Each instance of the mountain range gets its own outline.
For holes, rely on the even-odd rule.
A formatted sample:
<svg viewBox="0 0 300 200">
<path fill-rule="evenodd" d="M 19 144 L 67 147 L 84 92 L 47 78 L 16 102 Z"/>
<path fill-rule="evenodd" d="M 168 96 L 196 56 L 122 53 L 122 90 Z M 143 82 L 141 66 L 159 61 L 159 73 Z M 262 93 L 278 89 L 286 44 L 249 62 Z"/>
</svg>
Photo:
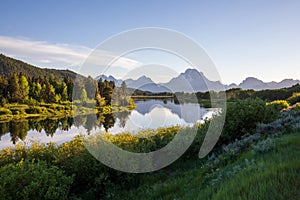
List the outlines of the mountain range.
<svg viewBox="0 0 300 200">
<path fill-rule="evenodd" d="M 218 91 L 224 88 L 227 90 L 229 89 L 236 88 L 259 90 L 272 89 L 277 89 L 289 87 L 300 83 L 300 80 L 289 79 L 285 79 L 279 82 L 271 81 L 273 82 L 263 82 L 263 81 L 253 77 L 248 77 L 238 85 L 234 83 L 228 85 L 224 85 L 219 81 L 211 81 L 201 72 L 195 69 L 187 69 L 186 71 L 173 78 L 167 83 L 156 83 L 146 76 L 142 76 L 135 80 L 129 79 L 124 80 L 128 88 L 138 89 L 141 90 L 153 92 L 189 92 L 197 91 L 203 92 L 208 91 L 208 87 L 212 90 Z M 123 80 L 117 79 L 110 75 L 110 76 L 101 75 L 94 78 L 98 81 L 101 77 L 103 80 L 114 81 L 118 87 L 120 86 Z"/>
<path fill-rule="evenodd" d="M 221 89 L 229 89 L 233 88 L 252 89 L 256 90 L 273 89 L 277 89 L 281 88 L 290 87 L 300 82 L 299 80 L 289 79 L 285 79 L 279 82 L 263 82 L 263 81 L 253 77 L 249 77 L 247 78 L 239 84 L 232 83 L 232 84 L 223 86 L 220 81 L 212 81 L 205 77 L 203 73 L 195 69 L 187 69 L 186 71 L 173 78 L 167 83 L 156 83 L 146 76 L 142 76 L 135 80 L 131 79 L 125 79 L 128 88 L 139 89 L 144 91 L 157 92 L 188 92 L 199 91 L 203 92 L 208 90 L 208 88 L 217 91 Z M 29 77 L 49 76 L 52 74 L 58 78 L 69 77 L 73 79 L 77 77 L 84 77 L 72 71 L 68 70 L 61 70 L 55 69 L 41 68 L 31 65 L 19 60 L 0 54 L 0 74 L 6 76 L 13 72 L 21 73 Z M 94 78 L 97 80 L 101 78 L 104 80 L 114 81 L 117 86 L 121 86 L 123 80 L 110 76 L 101 75 Z"/>
</svg>

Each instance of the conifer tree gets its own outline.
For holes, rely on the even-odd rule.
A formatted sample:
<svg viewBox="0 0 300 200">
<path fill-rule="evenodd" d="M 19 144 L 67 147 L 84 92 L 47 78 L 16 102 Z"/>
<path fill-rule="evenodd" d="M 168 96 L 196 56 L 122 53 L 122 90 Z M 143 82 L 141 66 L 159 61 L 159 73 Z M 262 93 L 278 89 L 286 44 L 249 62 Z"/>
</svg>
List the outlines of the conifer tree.
<svg viewBox="0 0 300 200">
<path fill-rule="evenodd" d="M 10 95 L 9 96 L 10 101 L 13 102 L 20 102 L 21 100 L 20 88 L 19 83 L 19 79 L 17 74 L 15 73 L 13 73 L 9 78 L 8 83 L 9 85 L 8 90 Z"/>
</svg>

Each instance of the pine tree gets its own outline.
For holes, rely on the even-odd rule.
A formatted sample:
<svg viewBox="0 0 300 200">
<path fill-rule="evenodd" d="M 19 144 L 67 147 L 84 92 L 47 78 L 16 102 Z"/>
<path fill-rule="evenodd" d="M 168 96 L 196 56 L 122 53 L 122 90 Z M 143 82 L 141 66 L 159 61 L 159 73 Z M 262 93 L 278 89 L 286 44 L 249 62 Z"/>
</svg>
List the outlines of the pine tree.
<svg viewBox="0 0 300 200">
<path fill-rule="evenodd" d="M 40 83 L 36 83 L 36 84 L 34 88 L 34 97 L 32 97 L 38 101 L 41 101 L 42 95 L 41 97 L 42 93 L 42 87 Z"/>
<path fill-rule="evenodd" d="M 103 94 L 100 95 L 105 98 L 106 105 L 111 105 L 111 99 L 113 90 L 110 86 L 108 81 L 105 80 L 103 83 Z"/>
<path fill-rule="evenodd" d="M 61 100 L 63 101 L 67 101 L 68 99 L 68 90 L 67 86 L 65 82 L 62 82 L 61 88 L 62 88 L 61 96 Z"/>
<path fill-rule="evenodd" d="M 98 82 L 98 89 L 101 96 L 103 96 L 104 84 L 102 80 L 102 78 L 100 78 Z"/>
<path fill-rule="evenodd" d="M 72 101 L 73 95 L 74 82 L 73 79 L 72 79 L 69 77 L 65 77 L 63 81 L 67 86 L 67 92 L 68 100 L 71 101 Z"/>
<path fill-rule="evenodd" d="M 6 100 L 8 93 L 8 82 L 6 78 L 2 75 L 1 77 L 0 75 L 0 99 L 1 99 L 5 98 Z"/>
<path fill-rule="evenodd" d="M 19 83 L 19 79 L 17 74 L 15 73 L 13 73 L 9 78 L 8 82 L 9 86 L 8 89 L 10 96 L 10 98 L 9 96 L 11 102 L 20 102 L 21 100 L 21 96 Z"/>
<path fill-rule="evenodd" d="M 96 105 L 96 106 L 101 107 L 99 106 L 104 106 L 105 105 L 105 101 L 101 96 L 99 91 L 97 87 L 96 89 L 95 95 Z"/>
<path fill-rule="evenodd" d="M 56 101 L 55 96 L 55 89 L 50 83 L 47 78 L 46 80 L 45 78 L 45 83 L 42 88 L 42 100 L 43 100 L 48 103 L 54 103 Z"/>
</svg>

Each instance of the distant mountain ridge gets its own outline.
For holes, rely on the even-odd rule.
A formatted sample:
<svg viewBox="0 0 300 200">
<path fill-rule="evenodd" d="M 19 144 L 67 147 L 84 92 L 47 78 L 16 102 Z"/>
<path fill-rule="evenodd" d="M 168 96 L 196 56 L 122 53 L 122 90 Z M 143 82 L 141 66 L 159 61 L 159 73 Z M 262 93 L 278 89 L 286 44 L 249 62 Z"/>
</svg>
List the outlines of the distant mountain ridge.
<svg viewBox="0 0 300 200">
<path fill-rule="evenodd" d="M 283 88 L 290 87 L 297 84 L 300 84 L 300 80 L 289 79 L 285 79 L 279 82 L 271 81 L 273 82 L 263 82 L 263 81 L 253 77 L 248 77 L 238 85 L 234 83 L 227 85 L 222 86 L 222 83 L 219 81 L 211 81 L 205 77 L 203 73 L 195 69 L 187 69 L 186 71 L 173 78 L 167 83 L 159 84 L 152 81 L 150 77 L 144 76 L 139 77 L 137 80 L 129 79 L 125 80 L 128 88 L 139 89 L 144 91 L 157 92 L 196 92 L 200 91 L 203 92 L 208 90 L 208 88 L 212 89 L 217 91 L 223 88 L 228 89 L 234 88 L 251 89 L 257 90 L 272 89 L 278 89 Z M 0 54 L 0 74 L 6 76 L 12 73 L 21 73 L 29 77 L 35 77 L 44 76 L 48 77 L 52 74 L 58 78 L 70 77 L 74 80 L 78 77 L 84 77 L 70 70 L 61 70 L 55 69 L 41 68 L 31 65 L 19 60 Z M 101 75 L 94 78 L 97 80 L 101 78 L 104 80 L 114 81 L 117 86 L 121 86 L 123 80 L 110 76 Z"/>
<path fill-rule="evenodd" d="M 256 78 L 252 77 L 248 77 L 241 83 L 237 86 L 243 89 L 252 89 L 256 90 L 273 89 L 277 89 L 281 88 L 290 87 L 300 82 L 299 80 L 287 79 L 285 79 L 279 82 L 271 81 L 273 82 L 264 82 Z"/>
<path fill-rule="evenodd" d="M 248 77 L 238 85 L 234 83 L 228 85 L 224 85 L 219 81 L 211 81 L 205 77 L 203 73 L 195 69 L 187 69 L 185 72 L 180 74 L 176 77 L 172 78 L 169 82 L 165 83 L 157 83 L 153 82 L 150 78 L 146 76 L 142 76 L 135 80 L 131 79 L 125 79 L 128 88 L 138 89 L 146 91 L 155 92 L 199 92 L 197 91 L 204 92 L 209 90 L 207 89 L 218 91 L 224 88 L 227 90 L 229 89 L 236 88 L 259 90 L 272 89 L 278 89 L 283 88 L 290 87 L 299 83 L 299 80 L 289 79 L 285 79 L 279 82 L 271 81 L 273 82 L 263 82 L 263 81 L 253 77 Z M 104 80 L 111 80 L 115 81 L 116 85 L 119 86 L 121 85 L 122 81 L 121 79 L 117 79 L 112 76 L 108 77 L 104 75 L 101 75 L 95 78 L 97 81 L 100 77 Z"/>
<path fill-rule="evenodd" d="M 172 79 L 164 85 L 168 88 L 172 89 L 172 91 L 180 92 L 183 91 L 188 92 L 192 92 L 196 91 L 196 92 L 200 91 L 202 92 L 210 90 L 221 91 L 224 87 L 221 82 L 217 81 L 211 81 L 205 77 L 205 75 L 201 72 L 195 69 L 188 69 L 183 73 L 182 73 L 178 76 Z"/>
</svg>

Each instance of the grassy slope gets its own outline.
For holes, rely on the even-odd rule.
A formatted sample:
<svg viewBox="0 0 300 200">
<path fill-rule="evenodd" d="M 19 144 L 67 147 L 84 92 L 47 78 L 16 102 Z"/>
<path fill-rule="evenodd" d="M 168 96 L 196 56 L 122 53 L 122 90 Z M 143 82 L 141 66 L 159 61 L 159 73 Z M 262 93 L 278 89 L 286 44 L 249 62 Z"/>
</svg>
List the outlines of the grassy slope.
<svg viewBox="0 0 300 200">
<path fill-rule="evenodd" d="M 191 161 L 180 164 L 185 166 L 178 166 L 178 170 L 173 174 L 162 177 L 158 174 L 145 179 L 144 184 L 132 191 L 125 191 L 118 196 L 119 199 L 147 199 L 300 199 L 300 193 L 298 190 L 300 187 L 300 162 L 299 158 L 300 146 L 300 132 L 282 136 L 284 137 L 275 139 L 275 146 L 269 151 L 261 153 L 254 153 L 251 149 L 243 154 L 239 155 L 237 159 L 231 164 L 221 167 L 207 176 L 207 169 L 200 167 L 202 162 L 196 161 Z"/>
</svg>

